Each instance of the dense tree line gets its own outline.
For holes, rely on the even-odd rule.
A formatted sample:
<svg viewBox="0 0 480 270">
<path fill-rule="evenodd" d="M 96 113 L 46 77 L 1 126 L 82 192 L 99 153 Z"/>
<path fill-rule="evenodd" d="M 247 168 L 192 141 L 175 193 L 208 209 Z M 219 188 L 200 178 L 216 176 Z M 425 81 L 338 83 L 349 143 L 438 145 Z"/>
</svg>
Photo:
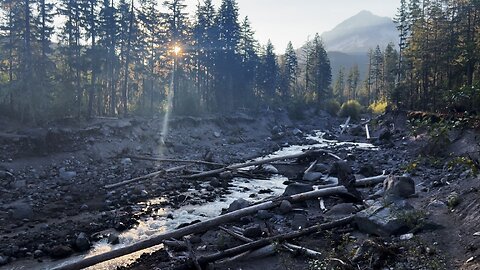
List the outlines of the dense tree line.
<svg viewBox="0 0 480 270">
<path fill-rule="evenodd" d="M 480 71 L 479 67 L 480 47 L 480 0 L 402 0 L 396 20 L 400 36 L 399 57 L 396 82 L 397 86 L 390 95 L 390 99 L 401 107 L 428 110 L 443 110 L 447 108 L 459 108 L 463 110 L 480 110 Z"/>
<path fill-rule="evenodd" d="M 187 15 L 184 0 L 168 0 L 160 5 L 154 0 L 0 0 L 0 112 L 13 115 L 25 121 L 42 121 L 50 118 L 67 116 L 82 117 L 126 115 L 133 113 L 154 113 L 164 111 L 171 106 L 180 114 L 204 112 L 222 112 L 241 108 L 282 103 L 287 105 L 292 98 L 309 99 L 321 103 L 331 96 L 330 84 L 331 78 L 330 63 L 318 33 L 314 40 L 308 42 L 304 52 L 307 63 L 299 63 L 297 53 L 290 42 L 283 57 L 277 56 L 271 42 L 261 47 L 256 39 L 248 17 L 240 20 L 236 0 L 223 0 L 218 8 L 209 0 L 198 2 L 195 14 Z"/>
</svg>

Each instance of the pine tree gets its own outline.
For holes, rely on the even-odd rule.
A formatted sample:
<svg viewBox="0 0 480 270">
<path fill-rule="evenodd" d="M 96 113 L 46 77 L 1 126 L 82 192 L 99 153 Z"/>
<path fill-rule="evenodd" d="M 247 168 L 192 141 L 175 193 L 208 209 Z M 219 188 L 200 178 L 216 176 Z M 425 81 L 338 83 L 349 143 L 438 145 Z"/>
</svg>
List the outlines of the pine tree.
<svg viewBox="0 0 480 270">
<path fill-rule="evenodd" d="M 334 89 L 334 96 L 340 103 L 344 103 L 346 101 L 345 94 L 345 89 L 346 85 L 345 78 L 345 74 L 344 67 L 341 67 L 339 70 L 337 78 L 335 84 L 333 91 Z"/>
<path fill-rule="evenodd" d="M 240 37 L 240 27 L 238 19 L 238 11 L 237 2 L 234 0 L 222 0 L 222 2 L 216 18 L 216 23 L 218 31 L 218 41 L 216 45 L 218 49 L 215 58 L 215 64 L 216 70 L 215 79 L 215 92 L 217 107 L 222 111 L 227 111 L 234 108 L 234 94 L 236 82 L 235 79 L 240 67 L 239 63 L 238 48 Z"/>
<path fill-rule="evenodd" d="M 279 72 L 276 54 L 274 53 L 274 49 L 273 45 L 269 39 L 264 49 L 263 55 L 261 56 L 261 60 L 258 73 L 258 83 L 263 95 L 267 102 L 271 102 L 275 98 L 278 82 L 278 72 Z"/>
<path fill-rule="evenodd" d="M 258 49 L 257 42 L 254 37 L 254 33 L 251 27 L 248 17 L 245 17 L 241 25 L 240 31 L 240 35 L 238 47 L 238 53 L 240 58 L 241 64 L 241 74 L 238 75 L 243 83 L 242 84 L 241 91 L 235 91 L 235 99 L 239 107 L 240 106 L 245 106 L 249 104 L 253 103 L 254 95 L 253 91 L 255 82 L 255 75 L 257 71 L 257 67 L 259 63 L 259 58 L 257 53 Z"/>
<path fill-rule="evenodd" d="M 281 83 L 281 93 L 285 100 L 292 95 L 292 93 L 297 84 L 298 68 L 298 61 L 296 53 L 291 42 L 288 42 L 286 50 L 283 59 L 283 63 Z"/>
<path fill-rule="evenodd" d="M 312 90 L 316 93 L 317 102 L 323 102 L 332 94 L 328 91 L 331 83 L 331 70 L 330 61 L 324 47 L 323 42 L 320 37 L 318 32 L 312 42 L 312 47 L 309 54 L 309 58 L 307 62 L 307 74 L 310 79 L 311 85 Z"/>
<path fill-rule="evenodd" d="M 196 57 L 196 75 L 198 92 L 201 94 L 201 100 L 204 106 L 210 109 L 213 107 L 214 102 L 212 82 L 211 84 L 214 71 L 214 56 L 216 43 L 218 39 L 216 26 L 215 23 L 216 16 L 214 7 L 211 0 L 206 0 L 203 5 L 197 5 L 196 20 L 193 32 L 193 38 L 195 43 Z"/>
</svg>

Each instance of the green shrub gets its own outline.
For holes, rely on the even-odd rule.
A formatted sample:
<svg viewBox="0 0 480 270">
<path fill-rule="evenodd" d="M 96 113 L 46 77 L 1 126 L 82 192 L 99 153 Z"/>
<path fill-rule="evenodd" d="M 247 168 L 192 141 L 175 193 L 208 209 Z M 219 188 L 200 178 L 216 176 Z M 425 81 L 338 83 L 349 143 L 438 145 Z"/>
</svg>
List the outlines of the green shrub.
<svg viewBox="0 0 480 270">
<path fill-rule="evenodd" d="M 341 117 L 350 117 L 355 120 L 358 120 L 362 111 L 362 107 L 360 103 L 358 101 L 354 100 L 349 100 L 342 105 L 339 113 Z"/>
<path fill-rule="evenodd" d="M 338 101 L 331 99 L 326 101 L 325 108 L 326 112 L 330 114 L 332 116 L 337 116 L 339 111 L 340 111 L 340 104 Z"/>
</svg>

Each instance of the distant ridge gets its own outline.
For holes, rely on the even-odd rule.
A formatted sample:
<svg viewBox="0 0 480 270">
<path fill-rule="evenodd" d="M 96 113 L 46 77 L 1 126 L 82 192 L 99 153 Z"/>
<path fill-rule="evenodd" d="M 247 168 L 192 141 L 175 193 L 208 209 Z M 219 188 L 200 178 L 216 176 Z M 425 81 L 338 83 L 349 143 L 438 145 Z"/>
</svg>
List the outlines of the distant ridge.
<svg viewBox="0 0 480 270">
<path fill-rule="evenodd" d="M 375 48 L 378 44 L 383 50 L 390 42 L 397 43 L 398 35 L 395 25 L 392 19 L 387 17 L 383 17 L 375 15 L 369 11 L 361 11 L 361 12 L 345 20 L 330 31 L 324 32 L 322 36 L 327 51 L 333 51 L 345 53 L 352 53 L 356 54 L 367 53 L 370 48 Z"/>
</svg>

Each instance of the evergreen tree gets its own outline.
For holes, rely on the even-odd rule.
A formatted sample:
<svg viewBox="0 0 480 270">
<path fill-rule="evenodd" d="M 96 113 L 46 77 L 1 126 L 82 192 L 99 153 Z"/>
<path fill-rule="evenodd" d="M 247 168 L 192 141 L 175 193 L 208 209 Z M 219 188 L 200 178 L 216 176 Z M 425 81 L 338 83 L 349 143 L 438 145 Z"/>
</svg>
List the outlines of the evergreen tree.
<svg viewBox="0 0 480 270">
<path fill-rule="evenodd" d="M 340 103 L 344 103 L 346 101 L 345 94 L 345 89 L 346 85 L 345 78 L 345 74 L 344 67 L 340 67 L 339 71 L 335 84 L 333 91 L 334 89 L 334 96 Z"/>
<path fill-rule="evenodd" d="M 296 86 L 297 82 L 298 70 L 298 61 L 296 53 L 291 42 L 288 42 L 286 50 L 283 59 L 282 75 L 281 82 L 281 86 L 280 88 L 282 96 L 284 100 L 292 95 L 293 90 Z"/>
<path fill-rule="evenodd" d="M 240 37 L 240 27 L 238 19 L 238 8 L 235 0 L 222 0 L 222 2 L 216 18 L 216 23 L 218 31 L 218 41 L 216 47 L 218 48 L 215 59 L 215 65 L 216 69 L 215 73 L 215 92 L 217 107 L 222 111 L 227 111 L 234 108 L 234 94 L 236 82 L 235 79 L 240 67 L 239 63 L 238 48 Z"/>
<path fill-rule="evenodd" d="M 312 42 L 312 45 L 307 63 L 307 72 L 309 80 L 309 84 L 314 93 L 316 93 L 317 102 L 322 102 L 326 100 L 332 94 L 328 91 L 331 83 L 331 70 L 330 61 L 324 47 L 323 42 L 320 37 L 318 32 Z"/>
<path fill-rule="evenodd" d="M 278 83 L 278 74 L 279 72 L 276 54 L 274 53 L 274 49 L 273 45 L 269 39 L 267 44 L 264 49 L 263 55 L 261 56 L 261 60 L 258 73 L 258 84 L 265 99 L 269 102 L 273 101 L 275 97 Z"/>
<path fill-rule="evenodd" d="M 241 25 L 240 32 L 240 37 L 238 47 L 238 53 L 240 58 L 241 64 L 241 72 L 239 75 L 242 82 L 242 87 L 240 87 L 240 91 L 236 91 L 235 100 L 239 106 L 244 106 L 248 105 L 252 103 L 254 98 L 254 94 L 255 76 L 259 62 L 259 58 L 257 53 L 258 49 L 257 42 L 254 37 L 254 33 L 251 27 L 248 17 L 245 17 Z"/>
</svg>

